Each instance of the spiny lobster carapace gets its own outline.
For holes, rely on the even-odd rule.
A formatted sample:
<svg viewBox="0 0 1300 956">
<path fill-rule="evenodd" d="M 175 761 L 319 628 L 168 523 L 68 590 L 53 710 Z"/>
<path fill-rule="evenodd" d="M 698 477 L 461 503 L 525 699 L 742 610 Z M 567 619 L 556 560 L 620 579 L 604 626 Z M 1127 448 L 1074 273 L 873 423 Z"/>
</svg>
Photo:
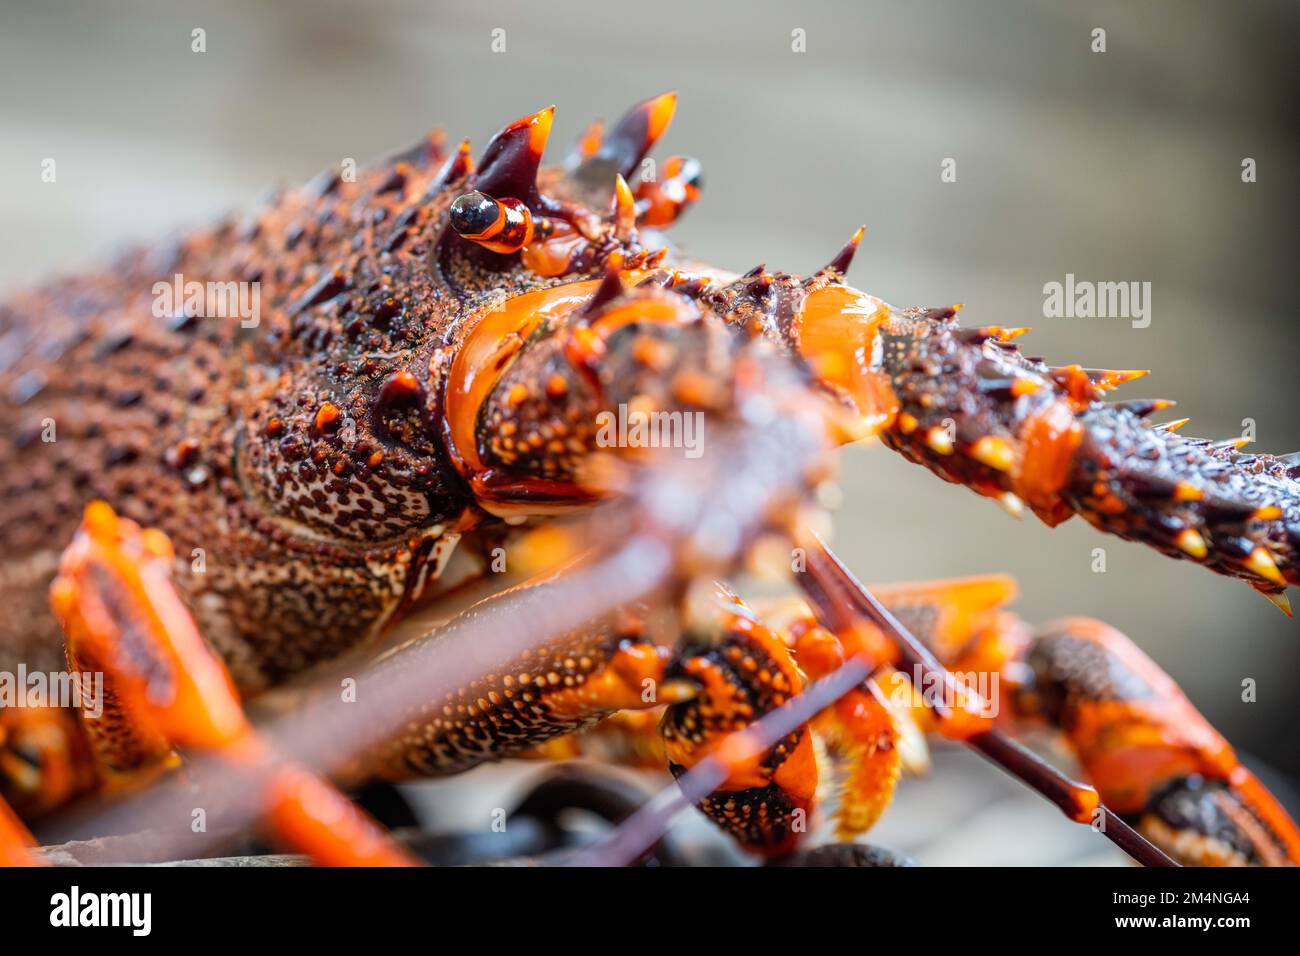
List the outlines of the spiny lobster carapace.
<svg viewBox="0 0 1300 956">
<path fill-rule="evenodd" d="M 1277 863 L 1300 860 L 1300 833 L 1165 675 L 1122 636 L 1095 621 L 1064 621 L 1035 635 L 1001 609 L 1011 590 L 1001 579 L 882 589 L 884 618 L 835 590 L 829 555 L 800 529 L 801 503 L 827 470 L 826 447 L 872 436 L 943 477 L 1055 525 L 1077 512 L 1097 527 L 1244 580 L 1287 611 L 1284 586 L 1300 582 L 1300 490 L 1293 461 L 1191 439 L 1143 421 L 1164 402 L 1103 402 L 1104 393 L 1138 373 L 1045 366 L 1010 343 L 1023 329 L 959 326 L 955 308 L 896 309 L 843 283 L 862 231 L 811 278 L 756 268 L 737 276 L 673 255 L 660 235 L 699 196 L 698 162 L 675 156 L 629 186 L 673 114 L 673 93 L 640 103 L 609 130 L 594 125 L 561 167 L 541 167 L 551 108 L 508 124 L 474 162 L 467 142 L 447 151 L 438 135 L 352 179 L 330 171 L 251 215 L 123 256 L 108 270 L 19 293 L 0 308 L 0 381 L 10 428 L 0 472 L 6 600 L 0 666 L 106 673 L 104 715 L 79 722 L 57 708 L 0 709 L 0 779 L 6 799 L 31 819 L 83 794 L 203 749 L 249 764 L 268 753 L 237 701 L 358 649 L 377 648 L 394 622 L 431 590 L 460 538 L 479 557 L 559 514 L 632 499 L 622 531 L 664 526 L 693 487 L 660 479 L 635 441 L 603 441 L 601 418 L 699 415 L 736 524 L 699 510 L 697 540 L 674 551 L 672 602 L 685 609 L 675 648 L 653 640 L 639 604 L 495 664 L 495 671 L 415 710 L 384 743 L 356 756 L 357 774 L 396 778 L 457 772 L 487 760 L 534 753 L 613 714 L 666 708 L 652 746 L 678 775 L 713 755 L 726 772 L 699 806 L 747 847 L 771 857 L 791 853 L 817 805 L 827 752 L 846 768 L 836 818 L 841 836 L 862 834 L 887 805 L 901 767 L 924 763 L 918 730 L 934 729 L 996 751 L 994 732 L 969 701 L 935 711 L 898 670 L 901 638 L 923 642 L 932 665 L 1003 674 L 1002 722 L 1041 719 L 1062 732 L 1100 793 L 1077 787 L 1063 806 L 1086 822 L 1103 802 L 1175 858 L 1196 862 Z M 401 862 L 406 856 L 309 769 L 284 764 L 260 797 L 265 825 L 281 840 L 328 862 Z M 814 606 L 777 609 L 770 625 L 725 590 L 700 603 L 685 581 L 730 570 L 763 527 L 814 551 L 801 581 Z M 755 751 L 728 742 L 848 660 L 870 662 L 869 676 L 806 724 Z M 255 282 L 262 307 L 249 321 L 205 315 L 205 297 L 158 312 L 159 288 Z M 746 458 L 735 435 L 774 435 L 777 422 L 797 425 L 783 444 Z M 22 824 L 0 811 L 0 847 L 27 860 Z M 519 605 L 545 592 L 536 584 L 488 600 Z M 611 734 L 642 724 L 601 724 Z"/>
</svg>

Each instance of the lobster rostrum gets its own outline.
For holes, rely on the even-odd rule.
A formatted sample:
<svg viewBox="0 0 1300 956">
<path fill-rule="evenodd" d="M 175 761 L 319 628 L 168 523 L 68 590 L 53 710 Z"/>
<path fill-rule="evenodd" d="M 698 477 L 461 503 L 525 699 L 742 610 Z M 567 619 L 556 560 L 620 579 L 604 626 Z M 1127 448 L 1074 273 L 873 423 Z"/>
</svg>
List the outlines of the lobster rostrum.
<svg viewBox="0 0 1300 956">
<path fill-rule="evenodd" d="M 1096 621 L 1068 620 L 1034 632 L 1002 609 L 1013 590 L 1003 578 L 874 589 L 891 614 L 874 620 L 815 573 L 797 576 L 812 602 L 754 611 L 724 587 L 701 598 L 689 580 L 730 572 L 761 528 L 807 544 L 800 525 L 833 445 L 873 437 L 944 478 L 1054 526 L 1076 513 L 1099 528 L 1245 581 L 1289 614 L 1285 586 L 1300 582 L 1300 478 L 1294 458 L 1247 454 L 1146 422 L 1166 401 L 1105 402 L 1105 393 L 1142 373 L 1048 366 L 1016 348 L 1020 328 L 960 326 L 956 308 L 895 308 L 844 283 L 863 230 L 814 276 L 716 270 L 676 255 L 661 234 L 699 198 L 702 167 L 686 156 L 644 166 L 676 107 L 671 92 L 639 104 L 608 130 L 593 124 L 562 166 L 541 166 L 554 108 L 509 123 L 474 161 L 468 142 L 448 150 L 439 134 L 350 181 L 331 171 L 251 215 L 123 256 L 110 270 L 21 292 L 0 308 L 0 378 L 13 429 L 0 470 L 6 493 L 0 531 L 14 612 L 0 633 L 0 663 L 106 673 L 105 714 L 80 721 L 58 708 L 0 708 L 0 787 L 29 821 L 93 790 L 121 786 L 204 750 L 240 766 L 268 768 L 257 798 L 263 824 L 278 840 L 327 862 L 400 863 L 411 859 L 313 769 L 276 759 L 239 702 L 353 653 L 402 659 L 383 639 L 412 607 L 437 597 L 437 582 L 458 542 L 475 557 L 550 525 L 546 518 L 631 499 L 621 531 L 668 527 L 673 493 L 638 442 L 605 440 L 609 421 L 700 415 L 717 479 L 736 434 L 777 420 L 798 425 L 786 445 L 737 467 L 733 506 L 749 515 L 721 545 L 675 547 L 668 600 L 679 608 L 680 639 L 667 645 L 651 635 L 643 603 L 547 638 L 444 696 L 420 702 L 383 742 L 356 755 L 340 778 L 438 776 L 506 757 L 578 753 L 604 738 L 625 738 L 615 752 L 660 758 L 678 776 L 712 759 L 725 771 L 698 806 L 749 850 L 776 858 L 795 853 L 838 771 L 835 829 L 846 840 L 865 832 L 886 808 L 902 770 L 925 768 L 925 732 L 973 742 L 1037 721 L 1058 731 L 1097 790 L 1076 786 L 1068 812 L 1085 823 L 1103 806 L 1181 862 L 1275 864 L 1300 861 L 1300 832 L 1165 674 L 1122 635 Z M 956 707 L 933 707 L 902 669 L 900 637 L 917 641 L 936 667 L 1002 674 L 997 727 L 965 693 Z M 868 662 L 870 675 L 807 722 L 756 749 L 732 742 L 849 661 Z M 177 303 L 158 314 L 156 285 L 171 279 L 258 283 L 263 309 L 250 324 Z M 30 838 L 15 813 L 0 807 L 0 857 L 28 863 Z M 487 600 L 518 607 L 546 600 L 546 583 L 528 583 Z M 663 711 L 656 728 L 627 715 Z"/>
</svg>

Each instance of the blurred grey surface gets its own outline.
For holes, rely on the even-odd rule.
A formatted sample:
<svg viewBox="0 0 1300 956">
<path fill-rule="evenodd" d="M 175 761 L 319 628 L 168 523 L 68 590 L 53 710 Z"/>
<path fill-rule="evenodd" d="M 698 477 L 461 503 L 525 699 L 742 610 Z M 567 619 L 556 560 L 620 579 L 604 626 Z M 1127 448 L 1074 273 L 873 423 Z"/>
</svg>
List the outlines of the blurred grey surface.
<svg viewBox="0 0 1300 956">
<path fill-rule="evenodd" d="M 634 101 L 672 87 L 681 91 L 678 116 L 658 151 L 698 156 L 707 173 L 705 197 L 676 230 L 676 239 L 698 257 L 741 271 L 756 263 L 807 273 L 827 260 L 861 221 L 869 228 L 850 281 L 896 304 L 966 303 L 965 321 L 1035 327 L 1025 350 L 1067 364 L 1156 370 L 1122 394 L 1176 398 L 1190 434 L 1229 438 L 1253 418 L 1263 452 L 1300 449 L 1296 404 L 1295 193 L 1300 157 L 1295 110 L 1300 8 L 1294 2 L 888 3 L 604 4 L 354 2 L 108 3 L 2 0 L 0 41 L 0 291 L 99 261 L 117 246 L 252 205 L 268 186 L 302 180 L 348 156 L 364 162 L 411 143 L 436 124 L 481 146 L 502 123 L 553 102 L 559 105 L 552 156 L 595 116 L 610 118 Z M 1236 745 L 1294 777 L 1300 773 L 1295 721 L 1300 680 L 1300 629 L 1244 585 L 1096 533 L 1077 519 L 1051 532 L 1030 518 L 1017 524 L 994 506 L 875 447 L 845 452 L 837 545 L 865 581 L 882 581 L 1009 571 L 1021 581 L 1020 611 L 1033 622 L 1068 613 L 1101 616 L 1136 638 Z M 1098 281 L 1151 281 L 1153 322 L 1143 330 L 1121 319 L 1043 319 L 1043 285 L 1069 274 Z M 41 184 L 40 162 L 57 159 L 58 184 Z M 1241 182 L 1242 158 L 1257 160 L 1258 182 Z M 940 161 L 957 160 L 957 182 L 940 182 Z M 191 53 L 192 29 L 206 30 L 207 53 Z M 1242 679 L 1258 681 L 1258 701 L 1241 701 Z M 1090 52 L 1095 27 L 1106 29 L 1107 52 Z M 1091 572 L 1095 547 L 1106 548 L 1107 572 Z M 806 53 L 791 52 L 793 29 L 806 30 Z M 490 50 L 495 28 L 505 29 L 506 52 Z"/>
</svg>

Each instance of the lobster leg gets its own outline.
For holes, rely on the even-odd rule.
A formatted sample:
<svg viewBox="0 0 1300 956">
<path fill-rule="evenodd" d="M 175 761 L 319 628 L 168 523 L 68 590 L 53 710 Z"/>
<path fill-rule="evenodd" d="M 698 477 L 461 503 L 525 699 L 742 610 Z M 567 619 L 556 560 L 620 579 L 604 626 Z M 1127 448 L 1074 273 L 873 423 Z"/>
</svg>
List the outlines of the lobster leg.
<svg viewBox="0 0 1300 956">
<path fill-rule="evenodd" d="M 714 622 L 692 628 L 684 637 L 671 672 L 695 680 L 701 688 L 697 697 L 668 709 L 661 726 L 671 771 L 676 778 L 716 750 L 721 741 L 784 703 L 802 688 L 802 677 L 784 640 L 733 597 Z M 762 753 L 738 753 L 730 758 L 726 780 L 698 804 L 704 814 L 749 850 L 772 858 L 790 853 L 809 830 L 819 775 L 812 733 L 806 724 Z"/>
<path fill-rule="evenodd" d="M 516 756 L 520 758 L 559 761 L 580 759 L 645 770 L 661 770 L 667 761 L 658 727 L 663 712 L 657 708 L 652 710 L 624 710 L 616 712 L 592 727 L 549 740 Z"/>
<path fill-rule="evenodd" d="M 835 636 L 789 605 L 775 608 L 760 620 L 731 594 L 719 594 L 721 615 L 711 626 L 692 628 L 666 670 L 694 688 L 688 700 L 653 710 L 622 710 L 581 731 L 550 740 L 517 756 L 555 760 L 585 758 L 645 769 L 668 767 L 678 776 L 716 748 L 723 736 L 745 727 L 789 698 L 788 689 L 828 674 L 844 662 L 846 647 L 854 646 L 853 635 Z M 791 756 L 776 748 L 756 761 L 748 756 L 735 761 L 729 779 L 700 804 L 702 810 L 744 846 L 766 856 L 779 856 L 795 848 L 810 821 L 818 780 L 824 775 L 803 750 L 818 738 L 840 772 L 835 824 L 838 836 L 846 841 L 868 830 L 887 806 L 903 768 L 919 771 L 928 766 L 923 737 L 907 708 L 892 704 L 887 691 L 873 679 L 854 689 L 800 730 Z M 878 679 L 902 678 L 885 666 Z"/>
<path fill-rule="evenodd" d="M 635 611 L 627 610 L 610 619 L 599 620 L 509 660 L 485 662 L 485 675 L 439 700 L 430 702 L 404 733 L 389 740 L 366 760 L 360 771 L 395 780 L 459 773 L 483 762 L 506 758 L 555 755 L 566 736 L 620 711 L 637 712 L 682 700 L 694 694 L 694 684 L 666 676 L 672 649 L 652 642 L 645 634 L 644 622 Z M 471 618 L 487 605 L 513 602 L 548 601 L 547 582 L 539 579 L 496 594 L 463 613 Z M 436 634 L 418 640 L 437 640 Z"/>
<path fill-rule="evenodd" d="M 1123 634 L 1101 622 L 1083 617 L 1057 621 L 1036 632 L 1023 657 L 1028 673 L 1020 685 L 1011 684 L 1017 713 L 1023 718 L 1041 718 L 1061 732 L 1107 805 L 1132 821 L 1142 834 L 1180 861 L 1192 865 L 1283 865 L 1300 863 L 1300 831 L 1276 799 L 1239 761 L 1227 741 L 1198 713 L 1172 679 Z"/>
<path fill-rule="evenodd" d="M 1238 760 L 1226 740 L 1198 713 L 1172 679 L 1123 634 L 1096 619 L 1068 618 L 1034 630 L 1002 607 L 1016 594 L 1010 578 L 991 577 L 874 587 L 871 591 L 966 685 L 978 681 L 982 694 L 998 707 L 997 722 L 1009 731 L 1044 723 L 1061 734 L 1106 806 L 1134 824 L 1139 832 L 1177 860 L 1194 865 L 1277 865 L 1300 862 L 1300 832 L 1279 803 Z"/>
<path fill-rule="evenodd" d="M 1293 458 L 1240 453 L 1242 442 L 1187 439 L 1175 433 L 1179 423 L 1151 427 L 1145 417 L 1172 404 L 1158 399 L 1105 403 L 1106 392 L 1146 372 L 1053 367 L 1022 355 L 1011 339 L 1026 329 L 960 328 L 955 308 L 898 310 L 846 286 L 830 285 L 811 290 L 803 304 L 793 345 L 815 367 L 847 339 L 876 357 L 858 381 L 838 382 L 821 373 L 821 379 L 873 421 L 883 442 L 941 477 L 994 498 L 1017 515 L 1026 505 L 1051 527 L 1077 513 L 1099 529 L 1244 580 L 1289 614 L 1285 586 L 1300 583 L 1300 483 Z M 730 292 L 737 303 L 747 300 L 744 284 Z"/>
<path fill-rule="evenodd" d="M 750 851 L 772 859 L 793 853 L 810 830 L 819 800 L 819 781 L 827 779 L 829 767 L 820 766 L 823 744 L 840 776 L 835 822 L 839 838 L 848 840 L 868 830 L 888 805 L 909 750 L 908 734 L 916 735 L 905 711 L 891 705 L 876 679 L 892 673 L 885 667 L 775 744 L 759 752 L 733 747 L 735 735 L 802 692 L 806 682 L 830 674 L 874 639 L 868 631 L 834 634 L 796 615 L 776 626 L 767 624 L 730 593 L 721 592 L 718 612 L 706 626 L 689 629 L 669 672 L 691 678 L 701 686 L 697 697 L 668 708 L 661 724 L 670 771 L 678 778 L 706 757 L 720 757 L 728 767 L 724 781 L 697 804 L 704 813 Z"/>
<path fill-rule="evenodd" d="M 33 852 L 36 842 L 16 814 L 4 801 L 0 800 L 0 866 L 27 866 L 38 865 L 40 861 Z"/>
<path fill-rule="evenodd" d="M 834 819 L 837 838 L 850 841 L 870 829 L 887 807 L 904 768 L 918 773 L 929 767 L 922 727 L 962 737 L 982 723 L 959 716 L 941 719 L 926 709 L 905 676 L 894 669 L 898 652 L 875 626 L 848 618 L 833 621 L 834 631 L 820 625 L 806 605 L 796 602 L 766 610 L 763 622 L 733 597 L 728 597 L 725 615 L 711 628 L 711 638 L 686 641 L 672 671 L 690 674 L 702 684 L 699 697 L 668 709 L 662 724 L 672 772 L 678 776 L 708 755 L 715 755 L 722 739 L 749 725 L 787 700 L 790 690 L 833 674 L 849 657 L 864 657 L 875 665 L 871 678 L 849 691 L 800 730 L 765 753 L 732 761 L 729 779 L 699 805 L 702 810 L 750 850 L 772 858 L 792 852 L 808 829 L 817 801 L 818 780 L 828 775 L 812 758 L 814 737 L 824 745 L 838 779 Z M 1005 576 L 967 579 L 919 593 L 910 588 L 885 589 L 893 605 L 923 626 L 929 639 L 958 644 L 997 615 L 998 607 L 1015 589 Z"/>
<path fill-rule="evenodd" d="M 439 718 L 391 744 L 374 768 L 391 777 L 454 772 L 502 756 L 549 759 L 589 756 L 626 765 L 668 768 L 678 777 L 707 756 L 719 756 L 718 743 L 789 701 L 811 679 L 835 669 L 862 638 L 853 634 L 839 636 L 792 616 L 790 628 L 769 626 L 730 593 L 720 589 L 710 600 L 688 603 L 685 631 L 675 648 L 643 643 L 637 619 L 626 615 L 612 626 L 594 627 L 545 646 L 443 701 Z M 870 680 L 763 753 L 727 752 L 728 776 L 699 803 L 700 809 L 745 848 L 766 857 L 782 857 L 794 850 L 809 830 L 818 800 L 820 738 L 844 770 L 836 821 L 844 839 L 865 831 L 888 804 L 905 758 L 914 755 L 919 732 Z M 545 591 L 541 584 L 515 590 L 513 600 L 530 598 L 529 590 Z M 657 686 L 658 694 L 646 697 L 641 688 Z"/>
<path fill-rule="evenodd" d="M 80 795 L 94 791 L 100 783 L 78 713 L 68 706 L 25 706 L 21 707 L 0 707 L 0 800 L 8 801 L 22 818 L 32 820 L 65 804 Z"/>
<path fill-rule="evenodd" d="M 268 829 L 280 842 L 330 865 L 403 865 L 416 861 L 385 837 L 381 829 L 322 778 L 292 764 L 279 762 L 249 724 L 227 671 L 203 640 L 170 581 L 171 546 L 163 535 L 118 517 L 107 504 L 96 502 L 88 505 L 81 530 L 65 553 L 51 591 L 51 601 L 64 629 L 69 663 L 74 672 L 104 674 L 103 713 L 85 716 L 91 742 L 111 776 L 146 773 L 179 762 L 178 750 L 207 750 L 235 763 L 271 767 L 262 799 Z"/>
<path fill-rule="evenodd" d="M 904 678 L 892 665 L 893 648 L 878 630 L 870 625 L 850 624 L 833 633 L 818 624 L 806 605 L 765 613 L 785 637 L 808 681 L 822 680 L 837 671 L 850 656 L 863 656 L 877 663 L 872 676 L 819 714 L 811 724 L 831 755 L 839 775 L 838 804 L 835 814 L 836 836 L 849 841 L 870 829 L 888 806 L 903 769 L 918 773 L 928 769 L 929 757 L 918 718 L 926 715 Z"/>
</svg>

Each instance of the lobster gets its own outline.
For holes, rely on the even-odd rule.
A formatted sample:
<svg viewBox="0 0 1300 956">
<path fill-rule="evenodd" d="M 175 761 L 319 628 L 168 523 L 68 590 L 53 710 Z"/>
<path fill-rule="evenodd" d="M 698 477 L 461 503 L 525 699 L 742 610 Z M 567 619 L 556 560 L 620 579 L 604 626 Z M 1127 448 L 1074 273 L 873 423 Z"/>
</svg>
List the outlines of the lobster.
<svg viewBox="0 0 1300 956">
<path fill-rule="evenodd" d="M 1035 631 L 1004 610 L 1015 589 L 1004 577 L 864 589 L 811 531 L 836 445 L 873 438 L 941 477 L 1053 526 L 1076 514 L 1099 529 L 1244 581 L 1289 614 L 1285 586 L 1300 582 L 1300 488 L 1296 461 L 1186 437 L 1146 419 L 1169 403 L 1104 399 L 1138 372 L 1048 366 L 1017 349 L 1018 328 L 960 325 L 957 308 L 897 308 L 844 282 L 863 230 L 814 276 L 717 270 L 680 255 L 662 235 L 701 195 L 702 166 L 690 157 L 646 160 L 677 105 L 673 92 L 639 103 L 608 129 L 594 123 L 561 165 L 542 166 L 554 107 L 507 124 L 478 156 L 437 133 L 358 175 L 331 170 L 250 214 L 122 255 L 108 269 L 18 292 L 0 307 L 0 389 L 10 427 L 0 469 L 7 616 L 0 626 L 0 665 L 103 675 L 102 713 L 78 715 L 66 707 L 0 707 L 0 860 L 40 862 L 27 826 L 93 794 L 143 792 L 181 776 L 215 786 L 242 767 L 249 815 L 276 841 L 324 863 L 403 864 L 415 859 L 337 788 L 352 781 L 442 776 L 502 758 L 575 755 L 603 738 L 628 759 L 663 761 L 702 811 L 750 852 L 796 860 L 837 767 L 836 835 L 853 841 L 885 811 L 902 770 L 924 768 L 927 733 L 964 740 L 1044 791 L 1078 822 L 1104 821 L 1147 862 L 1279 864 L 1300 862 L 1300 830 L 1169 678 L 1127 638 L 1100 622 L 1073 618 Z M 334 753 L 328 760 L 286 755 L 283 737 L 245 715 L 242 698 L 263 699 L 358 659 L 389 704 L 387 720 L 357 736 L 317 699 Z M 536 573 L 401 647 L 388 640 L 397 621 L 457 590 L 443 578 L 455 550 L 480 578 L 507 548 Z M 752 609 L 719 581 L 775 542 L 807 599 Z M 1069 744 L 1091 785 L 1070 783 L 1007 736 L 1038 724 Z M 256 290 L 257 310 L 236 317 L 220 307 L 231 288 Z M 953 679 L 961 671 L 1001 677 L 994 694 Z M 672 610 L 669 640 L 651 626 L 655 605 Z"/>
</svg>

